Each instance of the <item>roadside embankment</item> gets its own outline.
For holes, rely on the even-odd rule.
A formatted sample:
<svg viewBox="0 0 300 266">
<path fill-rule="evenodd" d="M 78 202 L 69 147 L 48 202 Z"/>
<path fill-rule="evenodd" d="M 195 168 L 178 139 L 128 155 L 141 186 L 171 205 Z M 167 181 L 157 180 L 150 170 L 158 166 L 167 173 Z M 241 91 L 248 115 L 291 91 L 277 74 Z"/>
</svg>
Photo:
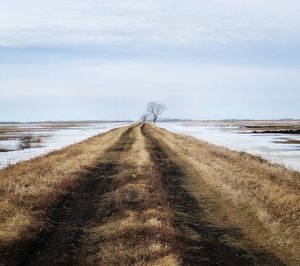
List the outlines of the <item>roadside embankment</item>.
<svg viewBox="0 0 300 266">
<path fill-rule="evenodd" d="M 154 265 L 300 265 L 299 254 L 300 173 L 290 171 L 280 165 L 273 165 L 262 159 L 245 153 L 236 152 L 164 130 L 150 124 L 137 123 L 132 125 L 112 130 L 106 133 L 41 157 L 17 164 L 0 171 L 0 265 Z"/>
<path fill-rule="evenodd" d="M 229 224 L 241 229 L 246 238 L 244 242 L 253 242 L 263 249 L 271 252 L 287 264 L 296 265 L 300 262 L 299 238 L 300 202 L 300 173 L 289 170 L 282 166 L 272 164 L 258 157 L 241 152 L 236 152 L 200 141 L 193 138 L 169 132 L 169 131 L 149 126 L 150 133 L 166 152 L 172 161 L 178 163 L 186 174 L 183 184 L 195 199 L 204 206 L 204 210 L 211 220 L 225 227 Z M 204 204 L 210 201 L 214 204 Z"/>
<path fill-rule="evenodd" d="M 50 226 L 48 222 L 49 217 L 56 206 L 68 192 L 85 179 L 90 168 L 94 166 L 105 151 L 117 141 L 127 128 L 123 127 L 95 137 L 55 152 L 13 165 L 0 171 L 0 251 L 1 257 L 12 257 L 12 251 L 15 257 L 21 256 L 22 251 L 27 241 L 36 240 L 40 232 L 46 229 Z"/>
</svg>

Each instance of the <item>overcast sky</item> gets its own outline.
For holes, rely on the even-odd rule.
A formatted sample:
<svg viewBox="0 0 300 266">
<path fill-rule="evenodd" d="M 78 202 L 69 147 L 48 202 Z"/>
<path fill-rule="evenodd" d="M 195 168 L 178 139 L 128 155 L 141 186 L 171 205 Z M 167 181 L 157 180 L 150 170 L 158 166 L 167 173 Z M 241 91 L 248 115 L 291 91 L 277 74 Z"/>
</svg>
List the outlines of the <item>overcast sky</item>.
<svg viewBox="0 0 300 266">
<path fill-rule="evenodd" d="M 143 111 L 147 101 L 156 100 L 164 103 L 169 107 L 164 117 L 205 119 L 240 118 L 300 118 L 300 1 L 296 0 L 188 0 L 184 1 L 174 0 L 80 0 L 0 0 L 0 120 L 14 120 L 21 121 L 84 119 L 137 119 Z"/>
</svg>

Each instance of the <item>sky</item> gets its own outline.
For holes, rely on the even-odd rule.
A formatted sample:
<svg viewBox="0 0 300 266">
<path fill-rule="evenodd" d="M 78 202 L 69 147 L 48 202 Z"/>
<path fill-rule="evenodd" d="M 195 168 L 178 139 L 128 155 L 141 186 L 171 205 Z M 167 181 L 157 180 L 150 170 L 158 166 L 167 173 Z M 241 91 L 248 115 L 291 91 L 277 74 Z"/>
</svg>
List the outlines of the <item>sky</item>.
<svg viewBox="0 0 300 266">
<path fill-rule="evenodd" d="M 269 119 L 300 118 L 300 0 L 253 0 L 249 1 L 233 0 L 112 0 L 108 1 L 96 0 L 8 0 L 0 0 L 0 121 L 82 120 L 89 119 L 137 119 L 143 112 L 148 101 L 158 101 L 164 103 L 168 109 L 164 114 L 165 118 L 216 119 Z"/>
</svg>

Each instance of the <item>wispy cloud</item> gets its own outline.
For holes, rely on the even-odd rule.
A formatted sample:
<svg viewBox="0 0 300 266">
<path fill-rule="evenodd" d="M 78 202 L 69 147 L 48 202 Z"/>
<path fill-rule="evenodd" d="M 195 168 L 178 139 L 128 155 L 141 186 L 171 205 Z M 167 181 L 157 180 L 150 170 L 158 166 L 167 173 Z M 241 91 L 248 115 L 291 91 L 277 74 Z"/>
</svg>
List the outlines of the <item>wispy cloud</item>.
<svg viewBox="0 0 300 266">
<path fill-rule="evenodd" d="M 123 99 L 125 111 L 117 113 L 106 104 L 107 111 L 113 117 L 121 114 L 128 117 L 135 105 L 137 109 L 146 101 L 154 98 L 165 101 L 170 105 L 175 105 L 181 101 L 185 101 L 185 110 L 169 110 L 169 116 L 209 116 L 218 113 L 217 109 L 225 98 L 229 109 L 220 107 L 219 118 L 222 114 L 226 117 L 242 114 L 250 117 L 269 115 L 273 111 L 275 116 L 291 115 L 295 117 L 300 116 L 300 110 L 295 107 L 300 98 L 300 79 L 298 74 L 300 69 L 300 2 L 295 0 L 254 0 L 250 1 L 230 0 L 193 0 L 181 1 L 161 0 L 143 1 L 137 0 L 85 1 L 63 0 L 46 0 L 8 1 L 0 0 L 0 103 L 8 107 L 10 101 L 22 101 L 33 104 L 42 101 L 47 105 L 47 101 L 55 102 L 55 99 L 75 99 L 76 105 L 81 97 L 86 102 L 95 100 L 113 104 L 115 100 L 120 104 Z M 9 115 L 13 116 L 11 108 L 6 108 L 11 112 L 1 112 L 0 119 L 7 120 Z M 265 108 L 250 108 L 251 105 L 263 106 L 262 98 L 267 98 L 270 104 L 264 104 Z M 243 109 L 240 99 L 250 99 Z M 58 115 L 60 111 L 45 112 L 45 115 Z M 286 113 L 278 111 L 279 102 Z M 74 106 L 69 102 L 70 111 Z M 93 108 L 99 108 L 94 103 Z"/>
<path fill-rule="evenodd" d="M 130 43 L 150 42 L 157 43 L 191 44 L 200 44 L 204 42 L 214 42 L 224 43 L 271 40 L 278 42 L 284 42 L 299 36 L 300 28 L 298 21 L 298 16 L 300 9 L 300 2 L 293 0 L 281 1 L 277 0 L 253 1 L 243 1 L 235 0 L 223 1 L 209 0 L 167 1 L 156 0 L 148 1 L 130 0 L 126 2 L 122 0 L 102 1 L 73 1 L 69 0 L 57 1 L 45 0 L 41 2 L 37 0 L 19 1 L 0 1 L 0 44 L 5 45 L 23 45 L 50 44 L 55 45 L 59 44 L 72 45 L 77 44 Z"/>
</svg>

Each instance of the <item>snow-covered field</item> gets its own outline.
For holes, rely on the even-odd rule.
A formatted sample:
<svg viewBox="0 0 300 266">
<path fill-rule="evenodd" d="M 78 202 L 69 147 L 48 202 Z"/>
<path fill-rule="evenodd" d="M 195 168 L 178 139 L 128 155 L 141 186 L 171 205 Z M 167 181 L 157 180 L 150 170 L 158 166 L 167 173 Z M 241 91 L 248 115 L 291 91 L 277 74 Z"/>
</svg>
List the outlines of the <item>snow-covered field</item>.
<svg viewBox="0 0 300 266">
<path fill-rule="evenodd" d="M 162 123 L 158 123 L 158 126 L 174 132 L 189 135 L 210 143 L 226 147 L 233 150 L 242 151 L 256 155 L 258 155 L 272 162 L 283 164 L 287 167 L 294 170 L 300 171 L 300 144 L 281 144 L 273 142 L 278 141 L 284 138 L 300 140 L 300 135 L 271 134 L 259 134 L 247 133 L 237 130 L 237 127 L 219 124 L 220 125 L 194 123 L 170 122 L 171 123 L 166 122 Z"/>
<path fill-rule="evenodd" d="M 84 123 L 72 126 L 60 127 L 56 128 L 55 125 L 53 127 L 49 127 L 49 123 L 39 123 L 37 124 L 0 124 L 0 127 L 10 127 L 20 129 L 20 132 L 16 132 L 17 137 L 28 135 L 28 134 L 38 136 L 44 136 L 42 143 L 38 144 L 39 147 L 21 150 L 16 150 L 19 143 L 18 138 L 6 140 L 0 140 L 0 148 L 7 149 L 11 149 L 14 151 L 4 152 L 0 152 L 0 169 L 5 167 L 10 164 L 13 164 L 17 162 L 30 159 L 40 155 L 45 154 L 51 151 L 56 150 L 81 141 L 120 126 L 126 125 L 126 123 L 90 123 L 92 124 Z"/>
<path fill-rule="evenodd" d="M 300 135 L 268 134 L 255 134 L 242 132 L 233 126 L 218 124 L 184 123 L 182 122 L 166 122 L 162 123 L 158 123 L 158 126 L 174 132 L 190 135 L 210 143 L 226 147 L 234 150 L 247 152 L 255 155 L 259 155 L 275 163 L 281 163 L 294 170 L 300 171 L 300 144 L 282 144 L 273 142 L 284 138 L 300 140 Z M 0 169 L 20 161 L 27 160 L 32 158 L 67 146 L 81 141 L 98 134 L 103 133 L 111 129 L 125 125 L 127 123 L 85 123 L 72 126 L 62 127 L 49 127 L 49 124 L 42 124 L 0 124 L 0 128 L 9 126 L 24 129 L 16 133 L 19 137 L 28 134 L 39 136 L 44 136 L 42 143 L 38 144 L 40 146 L 29 149 L 16 150 L 20 140 L 16 138 L 0 140 L 0 148 L 5 149 L 11 149 L 14 151 L 4 152 L 0 152 Z"/>
</svg>

